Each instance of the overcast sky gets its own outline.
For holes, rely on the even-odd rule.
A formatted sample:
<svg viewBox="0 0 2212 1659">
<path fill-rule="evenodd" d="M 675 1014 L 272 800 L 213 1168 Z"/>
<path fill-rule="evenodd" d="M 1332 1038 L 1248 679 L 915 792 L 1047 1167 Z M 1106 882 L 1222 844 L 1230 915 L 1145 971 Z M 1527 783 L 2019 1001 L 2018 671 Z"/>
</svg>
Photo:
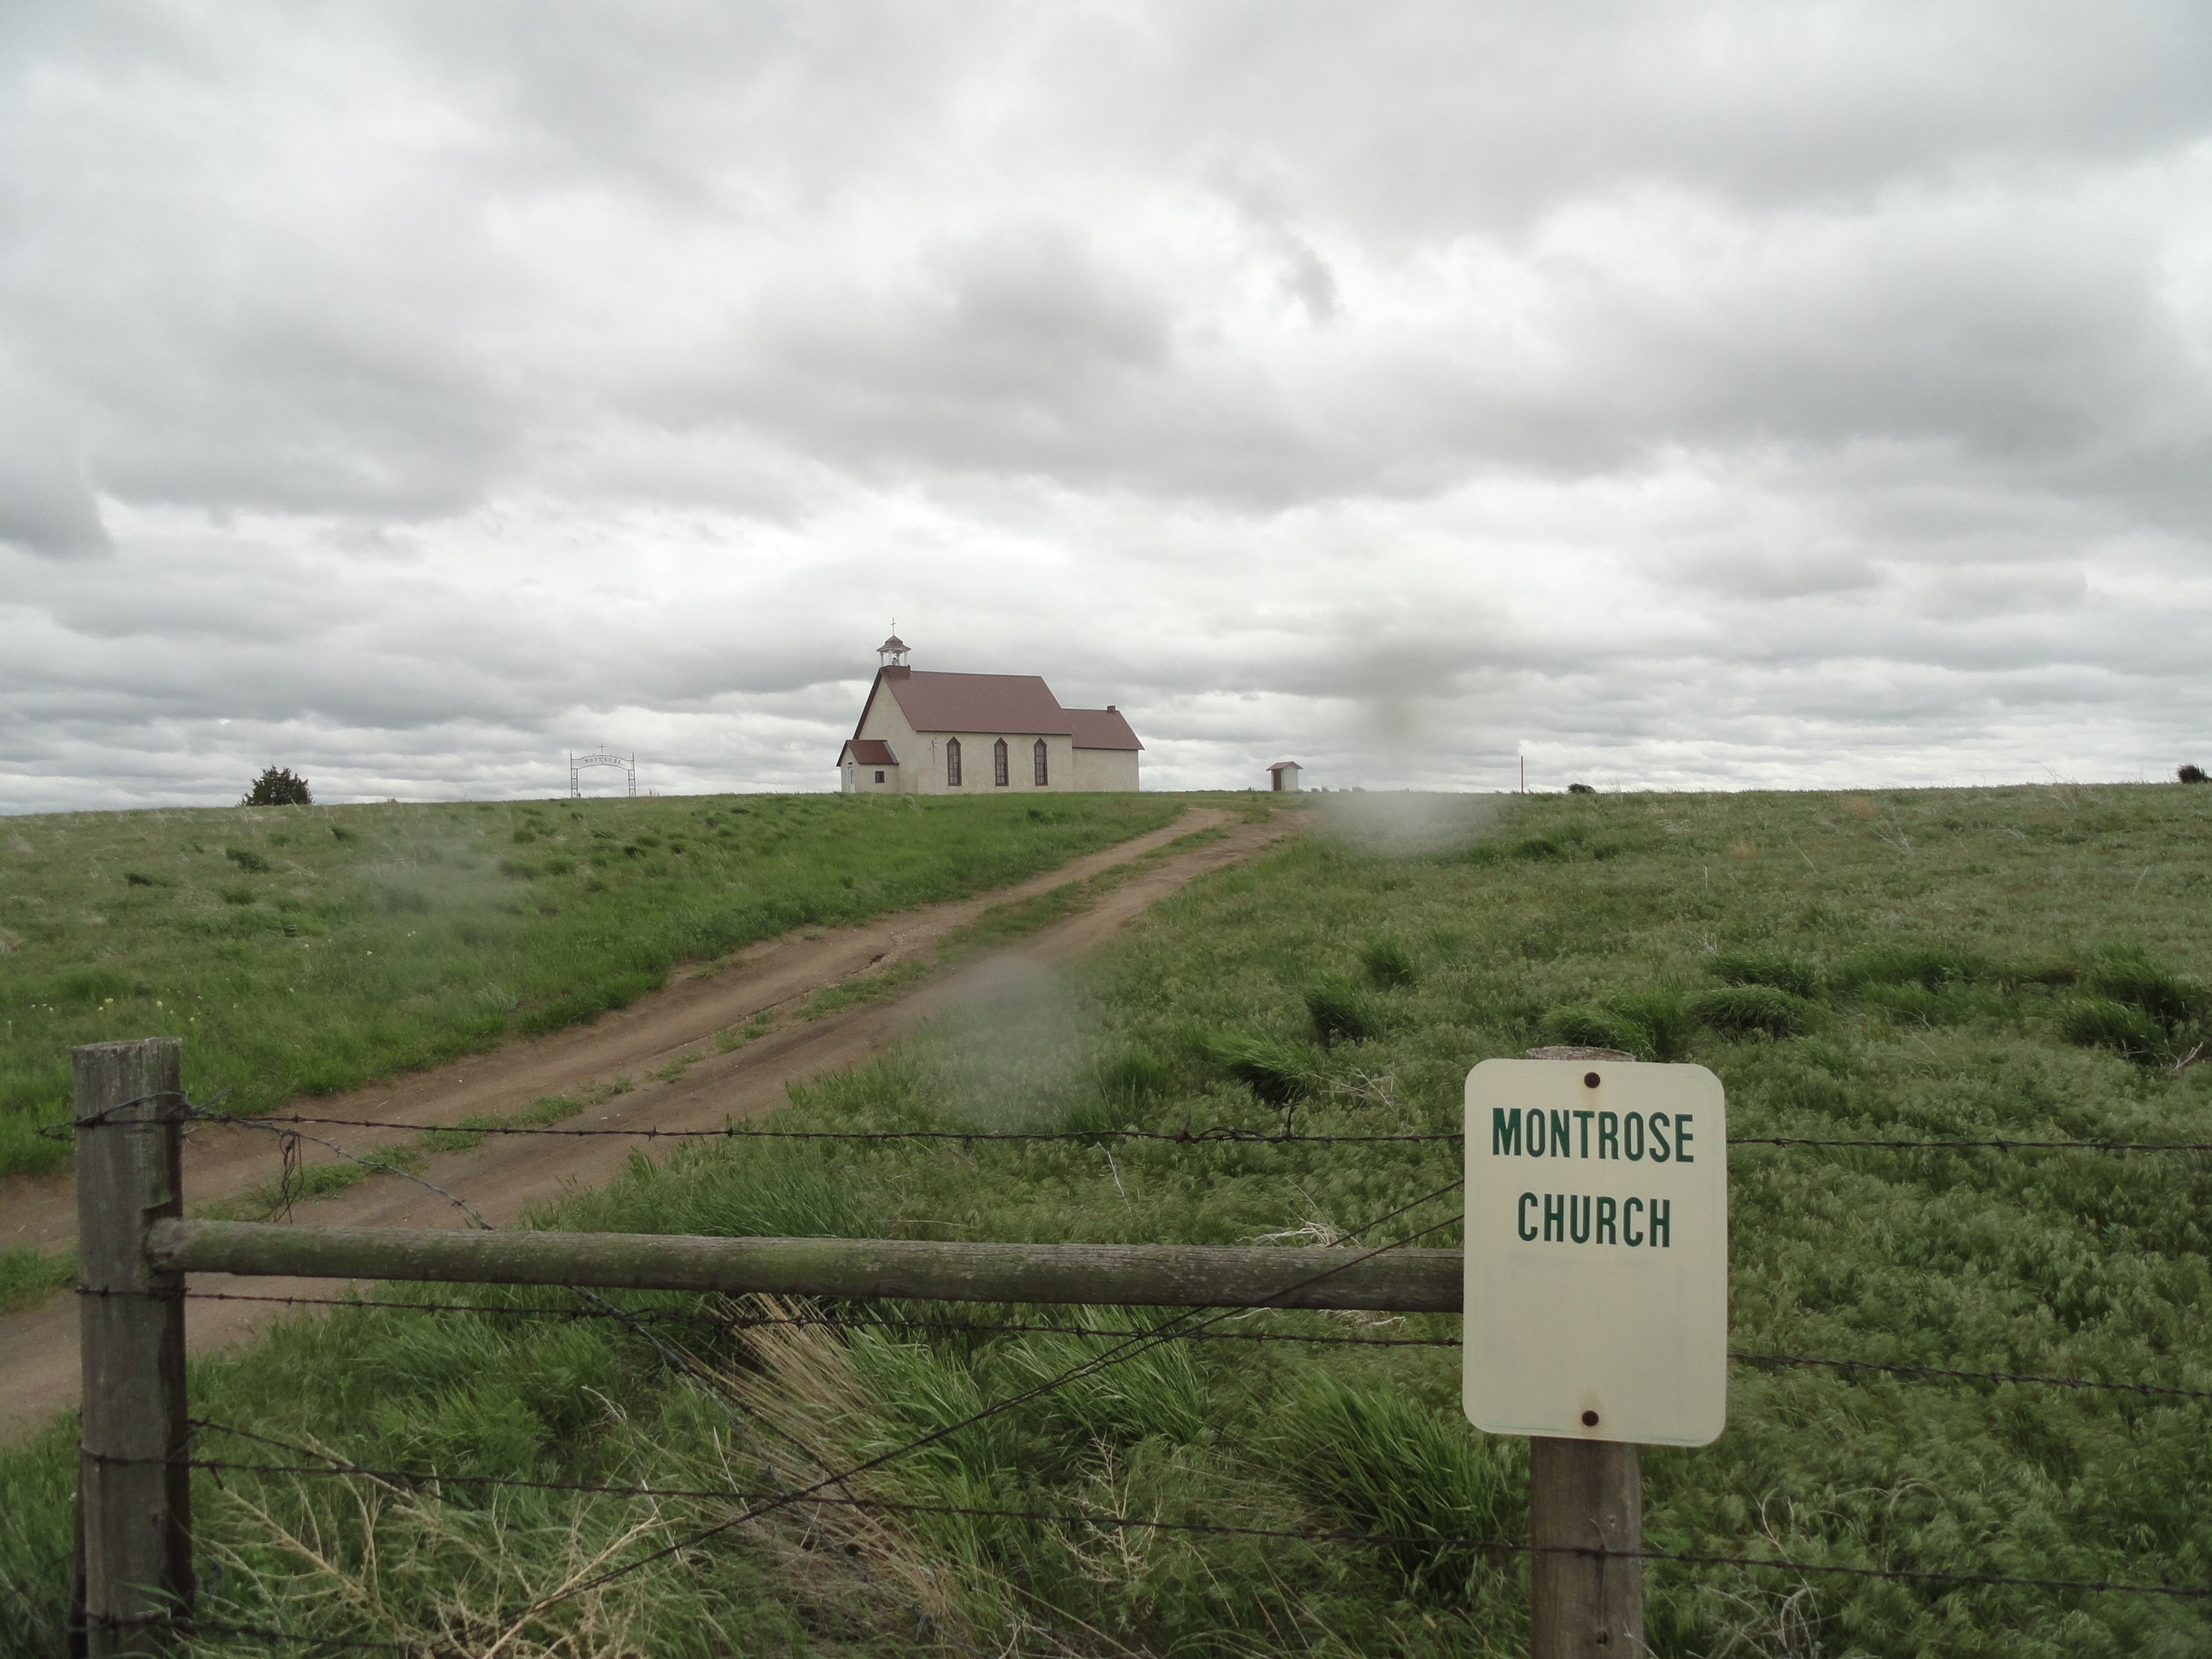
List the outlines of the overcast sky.
<svg viewBox="0 0 2212 1659">
<path fill-rule="evenodd" d="M 1749 787 L 2156 778 L 2212 752 L 2212 10 L 2200 0 L 1503 4 L 641 3 L 7 1 L 0 25 L 0 811 L 234 800 L 263 764 L 291 765 L 327 800 L 562 793 L 571 749 L 635 750 L 641 789 L 825 789 L 893 619 L 921 668 L 1043 673 L 1065 703 L 1118 703 L 1146 740 L 1148 786 L 1243 787 L 1287 756 L 1326 786 L 1504 788 L 1525 753 L 1531 787 Z"/>
</svg>

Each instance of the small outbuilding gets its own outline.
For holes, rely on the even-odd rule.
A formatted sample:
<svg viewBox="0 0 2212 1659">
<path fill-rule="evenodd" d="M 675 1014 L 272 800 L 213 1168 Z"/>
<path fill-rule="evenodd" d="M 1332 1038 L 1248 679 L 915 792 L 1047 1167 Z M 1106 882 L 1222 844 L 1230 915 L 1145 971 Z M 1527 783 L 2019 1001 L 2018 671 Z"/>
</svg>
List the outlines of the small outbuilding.
<svg viewBox="0 0 2212 1659">
<path fill-rule="evenodd" d="M 1301 788 L 1300 778 L 1301 769 L 1300 764 L 1293 761 L 1284 761 L 1272 765 L 1267 769 L 1273 792 L 1298 792 Z"/>
</svg>

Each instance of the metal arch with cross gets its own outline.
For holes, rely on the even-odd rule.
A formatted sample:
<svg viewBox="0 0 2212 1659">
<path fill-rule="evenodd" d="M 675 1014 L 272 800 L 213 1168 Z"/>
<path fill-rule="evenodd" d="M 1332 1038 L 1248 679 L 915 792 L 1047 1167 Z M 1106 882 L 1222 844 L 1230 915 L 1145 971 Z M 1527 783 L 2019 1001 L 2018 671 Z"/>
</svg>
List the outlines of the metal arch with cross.
<svg viewBox="0 0 2212 1659">
<path fill-rule="evenodd" d="M 572 754 L 570 763 L 570 799 L 581 799 L 580 774 L 582 768 L 601 766 L 619 768 L 626 772 L 628 798 L 635 799 L 637 793 L 636 774 L 634 755 L 626 758 L 610 751 L 603 750 L 580 756 Z"/>
</svg>

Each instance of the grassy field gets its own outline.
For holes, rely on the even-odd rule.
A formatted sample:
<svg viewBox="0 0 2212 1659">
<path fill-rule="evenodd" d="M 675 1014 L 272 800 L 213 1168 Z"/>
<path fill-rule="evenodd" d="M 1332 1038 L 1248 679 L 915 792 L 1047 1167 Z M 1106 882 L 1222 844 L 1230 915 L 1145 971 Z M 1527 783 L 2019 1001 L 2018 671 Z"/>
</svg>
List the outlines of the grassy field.
<svg viewBox="0 0 2212 1659">
<path fill-rule="evenodd" d="M 37 1124 L 66 1115 L 71 1044 L 159 1032 L 186 1036 L 186 1086 L 198 1097 L 226 1089 L 231 1110 L 264 1109 L 296 1093 L 321 1094 L 590 1018 L 657 987 L 676 963 L 712 957 L 796 926 L 842 923 L 1000 885 L 1171 822 L 1185 802 L 1158 795 L 1087 795 L 1046 800 L 758 795 L 614 800 L 162 811 L 18 817 L 0 822 L 0 1175 L 59 1168 L 67 1148 L 35 1135 Z"/>
<path fill-rule="evenodd" d="M 2172 786 L 1814 796 L 1537 798 L 1486 814 L 1486 803 L 1352 798 L 1337 830 L 1197 884 L 1061 981 L 1024 975 L 875 1065 L 799 1094 L 781 1123 L 847 1128 L 1281 1125 L 1313 1133 L 1455 1130 L 1467 1067 L 1547 1040 L 1602 1040 L 1717 1071 L 1737 1134 L 2212 1140 L 2212 1064 L 2187 1065 L 2206 1032 L 2209 791 Z M 1126 1519 L 1449 1540 L 1525 1537 L 1525 1452 L 1464 1424 L 1451 1349 L 1221 1341 L 1171 1344 L 1003 1412 L 836 1490 L 937 1510 L 802 1509 L 685 1544 L 738 1511 L 721 1497 L 647 1498 L 230 1473 L 197 1488 L 212 1614 L 247 1625 L 509 1654 L 1503 1655 L 1526 1651 L 1525 1571 L 1515 1559 L 1440 1542 L 1390 1548 L 1115 1527 Z M 771 1325 L 744 1332 L 605 1319 L 563 1294 L 450 1290 L 449 1299 L 509 1312 L 360 1310 L 287 1328 L 253 1356 L 195 1368 L 196 1412 L 380 1468 L 720 1492 L 789 1490 L 1018 1395 L 1151 1322 L 1112 1310 L 830 1307 L 834 1318 L 1058 1322 L 1073 1334 Z M 1738 1148 L 1731 1160 L 1733 1346 L 1743 1351 L 2212 1389 L 2212 1182 L 2200 1155 Z M 1732 1368 L 1729 1430 L 1708 1449 L 1645 1454 L 1651 1547 L 1900 1571 L 2212 1584 L 2212 1401 L 1747 1364 Z M 760 1143 L 697 1151 L 572 1201 L 549 1222 L 620 1230 L 1095 1241 L 1329 1241 L 1452 1180 L 1456 1148 L 1118 1143 L 1095 1138 L 1043 1144 Z M 2160 1597 L 1657 1564 L 1651 1571 L 1650 1638 L 1662 1655 L 2182 1655 L 2212 1651 L 2212 1607 Z M 55 1653 L 71 1454 L 64 1432 L 0 1462 L 0 1571 L 26 1614 L 10 1651 Z M 1220 1328 L 1243 1335 L 1455 1337 L 1459 1322 L 1263 1313 Z M 674 1545 L 678 1552 L 521 1619 L 534 1598 Z M 299 1458 L 210 1433 L 204 1455 L 283 1464 Z M 1389 1233 L 1452 1220 L 1451 1194 L 1415 1206 Z M 629 1297 L 644 1313 L 713 1311 L 690 1298 Z M 941 1510 L 1041 1511 L 1044 1522 Z"/>
</svg>

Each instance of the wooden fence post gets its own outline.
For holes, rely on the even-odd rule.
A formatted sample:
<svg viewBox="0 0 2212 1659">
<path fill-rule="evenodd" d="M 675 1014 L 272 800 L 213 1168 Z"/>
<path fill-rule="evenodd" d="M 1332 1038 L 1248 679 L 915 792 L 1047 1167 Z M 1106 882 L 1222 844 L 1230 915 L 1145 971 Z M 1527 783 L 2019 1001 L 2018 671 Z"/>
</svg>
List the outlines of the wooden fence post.
<svg viewBox="0 0 2212 1659">
<path fill-rule="evenodd" d="M 1532 1659 L 1643 1659 L 1644 1633 L 1640 1460 L 1636 1444 L 1534 1437 L 1530 1439 L 1531 1570 Z"/>
<path fill-rule="evenodd" d="M 179 1038 L 79 1046 L 73 1052 L 76 1133 L 82 1388 L 78 1501 L 82 1537 L 86 1650 L 94 1658 L 167 1654 L 193 1607 L 181 1273 L 155 1269 L 146 1249 L 147 1231 L 155 1221 L 179 1217 L 182 1099 Z"/>
</svg>

